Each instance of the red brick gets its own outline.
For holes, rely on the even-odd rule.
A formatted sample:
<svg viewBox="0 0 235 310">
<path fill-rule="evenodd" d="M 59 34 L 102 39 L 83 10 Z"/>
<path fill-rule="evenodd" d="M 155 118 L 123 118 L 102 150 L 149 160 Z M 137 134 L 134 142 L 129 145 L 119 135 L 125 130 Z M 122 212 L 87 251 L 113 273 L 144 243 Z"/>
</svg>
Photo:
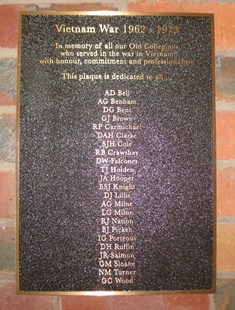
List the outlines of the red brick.
<svg viewBox="0 0 235 310">
<path fill-rule="evenodd" d="M 61 310 L 108 310 L 110 309 L 109 304 L 109 297 L 105 297 L 97 296 L 99 297 L 89 296 L 62 296 L 61 299 L 61 306 L 62 304 Z"/>
<path fill-rule="evenodd" d="M 209 297 L 208 295 L 194 294 L 196 295 L 191 294 L 187 295 L 181 294 L 183 295 L 173 295 L 165 296 L 165 308 L 163 309 L 170 310 L 209 310 L 210 308 Z"/>
<path fill-rule="evenodd" d="M 217 215 L 220 216 L 235 216 L 235 167 L 228 167 L 217 170 Z"/>
<path fill-rule="evenodd" d="M 139 310 L 148 309 L 171 310 L 209 310 L 209 299 L 208 295 L 191 295 L 153 295 L 121 296 L 99 297 L 78 296 L 74 297 L 64 296 L 62 298 L 62 310 L 107 310 L 111 309 L 114 310 Z"/>
<path fill-rule="evenodd" d="M 1 90 L 0 88 L 0 104 L 1 106 L 5 105 L 9 106 L 16 105 L 16 98 L 2 91 Z"/>
<path fill-rule="evenodd" d="M 0 286 L 0 310 L 56 310 L 55 303 L 55 298 L 57 297 L 49 296 L 38 296 L 20 295 L 16 295 L 15 283 L 1 283 Z"/>
<path fill-rule="evenodd" d="M 0 47 L 5 48 L 16 48 L 18 43 L 18 17 L 19 11 L 23 11 L 27 10 L 31 11 L 37 9 L 37 7 L 30 5 L 0 5 L 0 18 L 1 22 L 0 33 Z M 87 3 L 85 4 L 63 4 L 65 5 L 56 4 L 49 9 L 57 10 L 70 11 L 88 11 L 109 10 L 113 10 L 117 11 L 117 8 L 113 8 L 112 6 L 95 3 Z"/>
<path fill-rule="evenodd" d="M 234 38 L 235 36 L 234 17 L 235 7 L 235 3 L 228 3 L 206 2 L 173 2 L 169 0 L 159 2 L 145 1 L 140 1 L 128 4 L 128 11 L 141 12 L 162 12 L 201 13 L 213 13 L 215 16 L 215 45 L 216 49 L 225 50 L 231 49 L 235 48 L 235 42 Z"/>
<path fill-rule="evenodd" d="M 15 187 L 16 185 L 15 174 L 12 170 L 8 172 L 0 172 L 0 218 L 13 218 L 15 215 Z"/>
<path fill-rule="evenodd" d="M 156 296 L 152 295 L 148 296 L 142 295 L 144 296 L 115 296 L 111 298 L 111 307 L 109 307 L 113 310 L 134 310 L 153 309 L 157 309 L 161 310 L 165 309 L 164 297 L 159 295 Z"/>
<path fill-rule="evenodd" d="M 5 48 L 13 48 L 17 47 L 18 39 L 18 14 L 19 12 L 23 7 L 19 5 L 1 5 L 0 8 L 0 18 L 1 22 L 0 33 L 0 47 Z"/>
<path fill-rule="evenodd" d="M 83 11 L 90 11 L 107 10 L 113 10 L 117 11 L 117 9 L 112 7 L 112 6 L 100 4 L 101 3 L 85 3 L 81 4 L 55 4 L 52 8 L 56 11 L 78 11 L 76 12 Z"/>
<path fill-rule="evenodd" d="M 0 227 L 0 270 L 3 271 L 14 271 L 15 269 L 15 228 L 11 226 L 4 226 Z"/>
<path fill-rule="evenodd" d="M 11 121 L 15 121 L 16 119 L 16 114 L 14 113 L 0 113 L 0 119 L 3 119 Z"/>
<path fill-rule="evenodd" d="M 222 223 L 218 224 L 217 233 L 217 271 L 234 271 L 235 269 L 235 224 L 233 223 L 220 224 Z"/>
<path fill-rule="evenodd" d="M 234 140 L 235 134 L 235 111 L 219 111 L 216 115 L 216 134 L 217 142 L 216 148 L 217 160 L 223 160 L 234 159 L 235 157 L 235 138 Z"/>
</svg>

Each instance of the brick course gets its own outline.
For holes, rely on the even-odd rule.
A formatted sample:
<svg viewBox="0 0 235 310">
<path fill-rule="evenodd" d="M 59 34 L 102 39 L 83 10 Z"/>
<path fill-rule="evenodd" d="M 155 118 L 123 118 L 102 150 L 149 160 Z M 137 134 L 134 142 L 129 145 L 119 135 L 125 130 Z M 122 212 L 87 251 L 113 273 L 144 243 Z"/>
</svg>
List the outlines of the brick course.
<svg viewBox="0 0 235 310">
<path fill-rule="evenodd" d="M 235 138 L 234 140 L 235 134 L 235 111 L 219 111 L 216 115 L 216 146 L 217 160 L 225 160 L 234 159 L 235 149 Z"/>
<path fill-rule="evenodd" d="M 217 215 L 221 217 L 222 216 L 235 216 L 235 207 L 234 209 L 235 203 L 235 167 L 226 167 L 217 170 Z"/>
<path fill-rule="evenodd" d="M 235 34 L 234 19 L 235 3 L 230 3 L 224 4 L 213 2 L 188 2 L 180 1 L 174 2 L 166 0 L 167 1 L 154 2 L 156 1 L 141 1 L 130 3 L 128 6 L 128 11 L 145 12 L 169 12 L 202 13 L 211 13 L 215 15 L 215 48 L 218 50 L 235 49 L 235 39 L 234 41 Z"/>
<path fill-rule="evenodd" d="M 24 8 L 23 6 L 19 5 L 1 5 L 0 8 L 0 18 L 1 22 L 0 33 L 0 47 L 7 48 L 5 47 L 13 48 L 17 46 L 18 40 L 18 12 Z"/>
<path fill-rule="evenodd" d="M 2 282 L 4 283 L 0 283 L 0 310 L 57 310 L 56 307 L 55 297 L 53 296 L 32 296 L 22 295 L 20 296 L 15 294 L 15 283 L 8 283 Z"/>
<path fill-rule="evenodd" d="M 218 230 L 217 237 L 217 271 L 235 271 L 235 223 L 219 223 L 218 225 L 217 232 Z"/>
<path fill-rule="evenodd" d="M 15 181 L 16 175 L 15 177 L 15 172 L 11 171 L 7 172 L 0 172 L 0 207 L 1 205 L 0 212 L 0 218 L 14 218 L 15 216 Z"/>
</svg>

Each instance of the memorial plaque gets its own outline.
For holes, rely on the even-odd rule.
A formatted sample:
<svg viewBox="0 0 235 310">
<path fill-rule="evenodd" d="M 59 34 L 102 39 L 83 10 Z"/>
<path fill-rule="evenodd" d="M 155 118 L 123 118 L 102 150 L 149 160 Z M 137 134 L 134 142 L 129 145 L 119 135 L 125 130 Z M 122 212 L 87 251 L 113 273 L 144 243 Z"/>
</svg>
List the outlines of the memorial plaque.
<svg viewBox="0 0 235 310">
<path fill-rule="evenodd" d="M 96 294 L 159 294 L 166 292 L 213 292 L 215 287 L 214 274 L 214 246 L 215 242 L 214 217 L 214 152 L 213 141 L 214 91 L 213 16 L 209 14 L 121 14 L 109 12 L 91 13 L 22 13 L 20 17 L 19 90 L 18 114 L 19 118 L 18 177 L 17 264 L 18 268 L 17 291 L 21 293 Z"/>
</svg>

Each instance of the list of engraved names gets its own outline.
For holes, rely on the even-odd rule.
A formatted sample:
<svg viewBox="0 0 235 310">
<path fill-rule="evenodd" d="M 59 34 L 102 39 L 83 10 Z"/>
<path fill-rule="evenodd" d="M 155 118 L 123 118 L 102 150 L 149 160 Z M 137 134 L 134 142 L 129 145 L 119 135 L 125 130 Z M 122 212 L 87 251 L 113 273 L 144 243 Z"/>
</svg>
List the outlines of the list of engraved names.
<svg viewBox="0 0 235 310">
<path fill-rule="evenodd" d="M 127 89 L 108 89 L 104 91 L 104 96 L 96 102 L 102 112 L 100 123 L 92 125 L 98 141 L 99 148 L 95 149 L 95 156 L 96 164 L 100 170 L 100 175 L 97 181 L 98 190 L 102 192 L 103 200 L 100 206 L 100 224 L 98 238 L 100 252 L 99 263 L 99 277 L 102 284 L 106 284 L 119 283 L 123 284 L 134 283 L 136 274 L 135 261 L 136 237 L 134 227 L 135 218 L 134 205 L 132 199 L 132 195 L 136 188 L 135 179 L 135 175 L 139 159 L 139 152 L 135 147 L 135 140 L 138 139 L 138 135 L 142 128 L 140 122 L 136 120 L 133 113 L 138 107 L 138 102 L 131 97 L 131 91 Z"/>
</svg>

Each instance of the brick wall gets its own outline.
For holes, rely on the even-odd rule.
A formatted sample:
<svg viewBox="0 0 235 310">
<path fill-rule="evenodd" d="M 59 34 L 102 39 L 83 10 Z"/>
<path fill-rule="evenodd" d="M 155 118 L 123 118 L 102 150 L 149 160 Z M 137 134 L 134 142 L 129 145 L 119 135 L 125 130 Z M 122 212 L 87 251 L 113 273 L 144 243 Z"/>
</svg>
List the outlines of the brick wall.
<svg viewBox="0 0 235 310">
<path fill-rule="evenodd" d="M 39 0 L 39 3 L 34 0 L 2 0 L 0 4 L 0 155 L 0 310 L 72 310 L 76 309 L 83 310 L 87 309 L 104 310 L 140 310 L 144 309 L 151 310 L 229 310 L 235 309 L 235 24 L 234 19 L 235 5 L 234 1 L 216 0 L 212 2 L 204 0 L 200 1 L 172 1 L 168 0 L 130 1 L 102 1 L 91 3 L 87 1 L 72 0 L 68 2 L 55 0 L 52 4 L 49 0 Z M 23 10 L 75 10 L 80 11 L 93 10 L 108 10 L 124 11 L 159 12 L 184 12 L 215 13 L 216 80 L 216 108 L 217 200 L 217 293 L 213 295 L 196 294 L 178 295 L 93 297 L 83 296 L 31 296 L 15 294 L 15 145 L 16 99 L 18 20 L 18 11 Z"/>
</svg>

